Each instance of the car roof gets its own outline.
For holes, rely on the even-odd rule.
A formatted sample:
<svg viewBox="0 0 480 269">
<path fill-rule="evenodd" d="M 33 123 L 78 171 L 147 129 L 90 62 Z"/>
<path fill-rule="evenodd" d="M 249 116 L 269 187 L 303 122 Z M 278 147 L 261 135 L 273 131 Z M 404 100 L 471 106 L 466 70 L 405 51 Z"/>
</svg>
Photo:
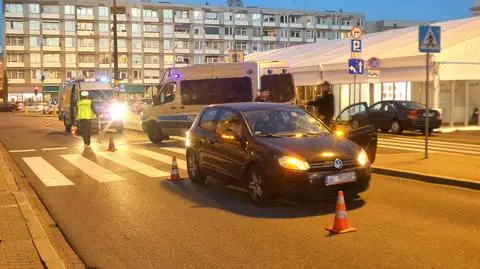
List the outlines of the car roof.
<svg viewBox="0 0 480 269">
<path fill-rule="evenodd" d="M 297 106 L 290 104 L 272 103 L 262 102 L 244 102 L 240 103 L 233 103 L 219 104 L 215 104 L 207 106 L 207 108 L 225 108 L 230 109 L 241 112 L 251 111 L 266 110 L 290 109 L 300 109 Z"/>
</svg>

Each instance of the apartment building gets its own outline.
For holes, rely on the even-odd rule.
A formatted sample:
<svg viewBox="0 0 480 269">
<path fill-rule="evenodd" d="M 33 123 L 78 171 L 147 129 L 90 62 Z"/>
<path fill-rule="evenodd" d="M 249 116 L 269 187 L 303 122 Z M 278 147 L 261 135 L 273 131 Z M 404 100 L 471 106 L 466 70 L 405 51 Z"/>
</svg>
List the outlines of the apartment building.
<svg viewBox="0 0 480 269">
<path fill-rule="evenodd" d="M 355 25 L 364 26 L 364 14 L 340 12 L 310 12 L 302 11 L 236 7 L 178 5 L 169 3 L 139 3 L 117 0 L 117 22 L 119 75 L 121 79 L 120 90 L 132 95 L 155 92 L 164 70 L 171 67 L 178 67 L 195 64 L 222 62 L 228 61 L 229 51 L 234 50 L 243 50 L 245 54 L 332 39 L 344 38 L 346 33 Z M 113 18 L 110 0 L 85 0 L 81 1 L 63 0 L 58 1 L 46 0 L 27 1 L 23 0 L 4 0 L 5 49 L 5 59 L 10 86 L 10 99 L 20 100 L 33 97 L 33 89 L 36 85 L 47 98 L 55 95 L 62 83 L 73 78 L 92 78 L 104 76 L 112 77 L 113 65 L 113 39 L 112 26 Z"/>
</svg>

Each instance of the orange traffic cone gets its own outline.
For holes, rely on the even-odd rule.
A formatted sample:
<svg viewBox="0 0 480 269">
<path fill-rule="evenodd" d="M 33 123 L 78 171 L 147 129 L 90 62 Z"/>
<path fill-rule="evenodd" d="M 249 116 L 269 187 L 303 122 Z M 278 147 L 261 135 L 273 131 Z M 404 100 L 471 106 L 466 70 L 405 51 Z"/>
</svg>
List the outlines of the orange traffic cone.
<svg viewBox="0 0 480 269">
<path fill-rule="evenodd" d="M 116 150 L 112 136 L 110 136 L 108 151 L 113 152 L 117 151 Z"/>
<path fill-rule="evenodd" d="M 179 174 L 179 170 L 177 165 L 177 161 L 175 156 L 173 156 L 172 161 L 172 165 L 170 181 L 181 181 L 180 175 Z"/>
<path fill-rule="evenodd" d="M 76 128 L 77 127 L 73 126 L 71 128 L 71 136 L 76 136 Z"/>
<path fill-rule="evenodd" d="M 357 229 L 353 227 L 349 227 L 349 226 L 347 218 L 346 206 L 345 204 L 343 191 L 339 191 L 338 194 L 336 209 L 336 212 L 333 226 L 328 226 L 330 227 L 325 228 L 326 230 L 332 232 L 330 233 L 340 234 L 344 233 L 353 232 Z"/>
</svg>

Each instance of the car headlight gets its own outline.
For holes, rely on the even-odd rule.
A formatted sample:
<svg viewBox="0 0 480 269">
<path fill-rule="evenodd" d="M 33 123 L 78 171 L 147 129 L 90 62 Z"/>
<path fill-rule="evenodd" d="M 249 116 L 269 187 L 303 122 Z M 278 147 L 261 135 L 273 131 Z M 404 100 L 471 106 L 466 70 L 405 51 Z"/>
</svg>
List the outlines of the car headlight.
<svg viewBox="0 0 480 269">
<path fill-rule="evenodd" d="M 285 156 L 280 158 L 279 157 L 278 161 L 281 166 L 287 169 L 294 170 L 306 171 L 306 170 L 310 169 L 310 168 L 309 164 L 305 161 L 295 157 L 288 156 Z"/>
<path fill-rule="evenodd" d="M 368 156 L 364 150 L 362 149 L 358 156 L 357 157 L 357 161 L 360 166 L 363 166 L 367 164 L 369 160 L 368 157 Z"/>
<path fill-rule="evenodd" d="M 113 104 L 110 108 L 109 113 L 113 119 L 120 119 L 124 117 L 126 112 L 126 108 L 124 105 L 118 104 Z"/>
</svg>

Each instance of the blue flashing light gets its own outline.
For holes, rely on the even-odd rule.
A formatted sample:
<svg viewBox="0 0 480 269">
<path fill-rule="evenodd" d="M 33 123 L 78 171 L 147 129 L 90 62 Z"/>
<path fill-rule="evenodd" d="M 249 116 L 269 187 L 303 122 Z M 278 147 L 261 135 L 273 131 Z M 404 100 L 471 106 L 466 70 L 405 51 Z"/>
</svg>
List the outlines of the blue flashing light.
<svg viewBox="0 0 480 269">
<path fill-rule="evenodd" d="M 174 79 L 179 79 L 180 77 L 181 76 L 177 73 L 176 72 L 173 76 Z"/>
<path fill-rule="evenodd" d="M 102 77 L 101 76 L 100 81 L 105 83 L 109 81 L 110 80 L 106 77 Z"/>
</svg>

